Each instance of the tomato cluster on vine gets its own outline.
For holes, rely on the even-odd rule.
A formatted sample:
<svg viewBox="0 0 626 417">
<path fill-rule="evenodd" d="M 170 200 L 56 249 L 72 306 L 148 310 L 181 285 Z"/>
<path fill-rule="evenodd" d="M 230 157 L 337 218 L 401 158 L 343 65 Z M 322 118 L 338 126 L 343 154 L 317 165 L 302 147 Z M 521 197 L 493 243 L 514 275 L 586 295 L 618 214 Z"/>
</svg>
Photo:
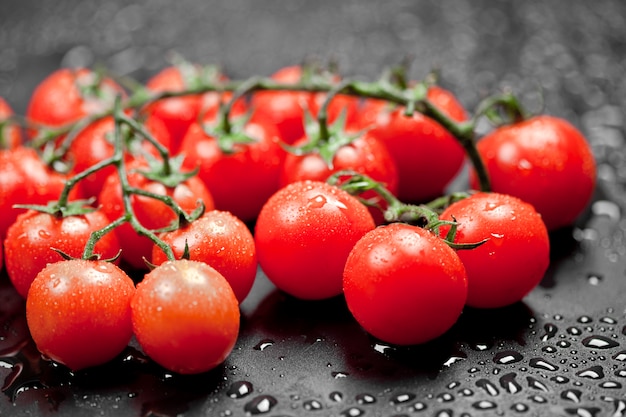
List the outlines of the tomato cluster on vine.
<svg viewBox="0 0 626 417">
<path fill-rule="evenodd" d="M 23 120 L 0 99 L 0 233 L 4 266 L 18 293 L 26 299 L 28 325 L 37 347 L 46 356 L 75 370 L 103 364 L 122 352 L 134 335 L 146 354 L 166 369 L 181 373 L 205 372 L 223 363 L 236 344 L 240 323 L 239 306 L 250 293 L 259 268 L 279 290 L 299 299 L 317 300 L 341 296 L 360 327 L 377 339 L 400 345 L 423 344 L 447 332 L 466 308 L 498 308 L 521 301 L 541 280 L 549 265 L 550 231 L 573 224 L 591 200 L 596 179 L 594 157 L 584 136 L 566 120 L 546 115 L 528 116 L 510 93 L 487 98 L 470 114 L 450 92 L 429 79 L 420 83 L 389 76 L 374 82 L 354 81 L 315 66 L 290 66 L 271 76 L 232 81 L 217 68 L 179 62 L 129 90 L 110 75 L 84 68 L 56 70 L 35 88 Z M 468 160 L 471 166 L 466 193 L 445 194 Z M 475 138 L 475 125 L 481 116 L 498 123 L 485 138 Z"/>
</svg>

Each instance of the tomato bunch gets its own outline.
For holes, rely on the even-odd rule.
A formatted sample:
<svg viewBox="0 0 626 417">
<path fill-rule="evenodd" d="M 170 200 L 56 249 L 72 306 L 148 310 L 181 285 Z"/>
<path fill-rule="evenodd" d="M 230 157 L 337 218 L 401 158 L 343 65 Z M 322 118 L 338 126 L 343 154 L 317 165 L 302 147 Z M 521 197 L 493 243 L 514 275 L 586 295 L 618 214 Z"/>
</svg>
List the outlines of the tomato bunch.
<svg viewBox="0 0 626 417">
<path fill-rule="evenodd" d="M 167 370 L 184 374 L 205 372 L 224 362 L 236 344 L 240 325 L 240 304 L 248 297 L 260 268 L 278 289 L 297 299 L 314 300 L 343 297 L 356 322 L 373 337 L 397 345 L 423 344 L 446 333 L 466 308 L 497 308 L 521 301 L 540 282 L 549 265 L 550 231 L 573 224 L 588 204 L 595 185 L 595 164 L 589 144 L 578 130 L 564 120 L 547 115 L 507 121 L 476 141 L 472 117 L 451 92 L 431 83 L 352 83 L 335 74 L 312 70 L 305 66 L 289 66 L 260 81 L 232 81 L 217 69 L 182 62 L 161 71 L 138 90 L 128 92 L 113 79 L 85 68 L 56 70 L 34 90 L 26 114 L 25 134 L 10 120 L 13 110 L 0 99 L 0 211 L 1 263 L 20 295 L 26 299 L 28 325 L 38 348 L 45 356 L 74 370 L 103 364 L 120 354 L 134 335 L 146 354 Z M 472 163 L 467 194 L 447 197 L 446 192 L 468 157 Z M 487 178 L 492 189 L 480 190 L 479 178 Z"/>
</svg>

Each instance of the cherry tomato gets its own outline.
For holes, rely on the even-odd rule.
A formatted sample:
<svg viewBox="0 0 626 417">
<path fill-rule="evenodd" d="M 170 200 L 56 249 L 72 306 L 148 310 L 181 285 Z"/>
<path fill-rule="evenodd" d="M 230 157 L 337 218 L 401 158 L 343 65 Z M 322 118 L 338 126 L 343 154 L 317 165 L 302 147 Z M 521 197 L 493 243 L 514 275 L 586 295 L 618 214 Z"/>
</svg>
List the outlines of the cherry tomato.
<svg viewBox="0 0 626 417">
<path fill-rule="evenodd" d="M 51 127 L 58 127 L 75 122 L 88 115 L 99 113 L 111 108 L 117 95 L 125 95 L 123 88 L 110 78 L 100 76 L 90 69 L 86 68 L 62 68 L 53 72 L 38 84 L 30 98 L 26 112 L 26 117 L 32 122 Z M 28 134 L 33 137 L 38 129 L 31 129 Z"/>
<path fill-rule="evenodd" d="M 123 351 L 132 337 L 132 328 L 130 304 L 135 290 L 133 281 L 117 266 L 105 261 L 90 261 L 77 259 L 48 264 L 38 275 L 31 285 L 26 303 L 26 318 L 31 335 L 41 353 L 47 357 L 70 368 L 75 371 L 103 364 L 113 359 Z"/>
<path fill-rule="evenodd" d="M 129 186 L 159 195 L 171 197 L 185 212 L 190 213 L 197 209 L 199 199 L 203 202 L 207 211 L 214 209 L 213 197 L 199 177 L 193 176 L 173 187 L 168 186 L 158 181 L 150 180 L 137 170 L 147 169 L 145 161 L 136 159 L 126 164 Z M 163 202 L 147 196 L 132 194 L 131 199 L 131 205 L 137 219 L 144 227 L 153 230 L 163 228 L 171 224 L 177 217 L 176 213 L 167 205 Z M 139 235 L 129 223 L 125 223 L 115 229 L 122 251 L 121 257 L 133 268 L 146 269 L 144 259 L 150 259 L 152 251 L 153 242 L 147 237 Z M 103 211 L 111 221 L 118 219 L 124 212 L 121 184 L 117 172 L 107 178 L 99 195 L 98 199 Z"/>
<path fill-rule="evenodd" d="M 375 227 L 374 221 L 367 208 L 354 197 L 342 190 L 324 182 L 306 180 L 292 183 L 281 189 L 271 196 L 259 214 L 255 228 L 255 239 L 259 263 L 266 276 L 281 290 L 300 299 L 320 299 L 329 298 L 341 294 L 343 270 L 347 256 L 355 243 L 367 232 Z"/>
<path fill-rule="evenodd" d="M 246 223 L 254 220 L 265 202 L 278 188 L 279 175 L 285 153 L 279 143 L 278 134 L 273 126 L 253 116 L 242 129 L 244 134 L 254 142 L 234 144 L 232 152 L 226 152 L 220 148 L 218 139 L 207 134 L 200 123 L 192 123 L 181 145 L 181 154 L 185 155 L 184 167 L 191 170 L 199 168 L 198 176 L 212 193 L 216 209 L 230 212 Z"/>
<path fill-rule="evenodd" d="M 194 374 L 208 371 L 223 363 L 234 347 L 238 336 L 240 321 L 239 305 L 235 295 L 225 278 L 209 265 L 197 261 L 177 260 L 164 263 L 148 273 L 138 285 L 131 304 L 134 334 L 145 353 L 156 362 L 168 370 L 183 374 Z"/>
<path fill-rule="evenodd" d="M 182 140 L 187 130 L 192 123 L 197 121 L 200 116 L 211 117 L 216 114 L 220 104 L 232 97 L 231 93 L 208 92 L 201 94 L 192 94 L 162 99 L 148 106 L 146 112 L 156 118 L 163 121 L 172 139 L 170 149 L 174 154 L 178 152 Z M 187 63 L 180 66 L 171 66 L 164 69 L 148 80 L 145 87 L 154 92 L 161 92 L 165 91 L 178 92 L 199 86 L 204 75 L 204 68 Z M 224 81 L 228 78 L 215 69 L 215 74 L 209 75 L 213 82 Z M 244 101 L 237 101 L 236 106 L 243 107 Z"/>
<path fill-rule="evenodd" d="M 14 115 L 14 111 L 6 101 L 0 96 L 0 149 L 14 149 L 22 143 L 22 133 L 18 125 L 9 122 L 3 123 L 6 119 Z"/>
<path fill-rule="evenodd" d="M 421 203 L 442 195 L 445 189 L 459 172 L 465 160 L 465 151 L 452 134 L 434 120 L 418 112 L 409 117 L 404 114 L 404 108 L 390 107 L 386 102 L 374 101 L 369 106 L 379 106 L 379 112 L 368 110 L 376 115 L 373 121 L 361 120 L 361 126 L 371 126 L 370 134 L 382 140 L 386 145 L 398 168 L 399 184 L 398 198 L 407 203 Z M 440 110 L 456 121 L 466 120 L 467 116 L 462 106 L 451 93 L 437 86 L 430 86 L 427 96 Z"/>
<path fill-rule="evenodd" d="M 544 115 L 530 118 L 521 122 L 500 127 L 479 140 L 477 147 L 489 173 L 492 191 L 513 195 L 533 205 L 542 216 L 543 220 L 550 231 L 573 224 L 590 202 L 596 183 L 596 164 L 590 145 L 582 134 L 571 123 L 556 117 Z M 477 189 L 478 185 L 474 172 L 471 172 L 471 185 Z"/>
<path fill-rule="evenodd" d="M 367 134 L 362 134 L 349 143 L 340 147 L 335 153 L 330 166 L 321 156 L 319 152 L 306 153 L 301 155 L 293 153 L 288 153 L 283 164 L 280 180 L 281 187 L 293 182 L 304 180 L 326 181 L 331 174 L 343 170 L 352 170 L 368 176 L 384 185 L 388 190 L 394 194 L 398 193 L 398 175 L 395 163 L 387 148 L 383 142 L 376 138 Z M 304 144 L 309 140 L 305 137 L 293 145 L 297 146 Z"/>
<path fill-rule="evenodd" d="M 53 201 L 58 199 L 65 185 L 66 176 L 50 169 L 40 158 L 34 149 L 21 146 L 10 150 L 0 150 L 0 214 L 0 238 L 3 239 L 9 226 L 13 223 L 19 214 L 26 210 L 12 207 L 17 204 L 37 204 L 46 205 L 49 201 Z M 70 194 L 70 199 L 80 198 L 81 194 L 75 187 Z"/>
<path fill-rule="evenodd" d="M 468 280 L 468 292 L 467 305 L 479 308 L 493 308 L 506 306 L 522 300 L 542 279 L 549 265 L 550 246 L 548 233 L 541 217 L 531 205 L 515 197 L 497 193 L 477 193 L 467 198 L 452 204 L 439 217 L 445 220 L 457 219 L 458 227 L 454 243 L 476 243 L 488 238 L 485 243 L 475 249 L 459 250 L 458 254 L 466 268 Z M 442 235 L 448 232 L 448 227 L 443 227 L 441 231 Z"/>
<path fill-rule="evenodd" d="M 8 275 L 19 294 L 26 298 L 30 286 L 35 277 L 47 264 L 63 260 L 59 253 L 51 248 L 57 249 L 72 257 L 79 258 L 82 254 L 91 233 L 103 228 L 109 224 L 109 219 L 100 211 L 92 211 L 82 215 L 61 217 L 46 213 L 33 210 L 29 210 L 18 217 L 8 230 L 5 242 L 6 267 Z M 119 253 L 120 245 L 114 233 L 107 233 L 96 243 L 94 254 L 100 254 L 102 259 L 112 259 Z"/>
<path fill-rule="evenodd" d="M 97 163 L 113 156 L 115 151 L 114 142 L 115 123 L 113 117 L 106 117 L 92 123 L 80 132 L 73 140 L 69 150 L 69 157 L 72 162 L 72 174 L 78 174 L 90 168 Z M 87 197 L 97 197 L 101 190 L 107 177 L 115 172 L 115 166 L 108 166 L 88 176 L 79 183 L 83 195 Z M 156 155 L 158 150 L 138 134 L 126 134 L 125 143 L 126 148 L 125 152 L 130 160 L 144 152 Z M 144 127 L 159 143 L 168 148 L 171 142 L 169 133 L 161 120 L 149 116 L 144 123 Z"/>
<path fill-rule="evenodd" d="M 347 259 L 343 275 L 343 289 L 348 307 L 355 319 L 368 333 L 386 342 L 401 345 L 421 344 L 441 336 L 456 322 L 464 307 L 467 294 L 467 278 L 465 268 L 456 253 L 441 239 L 429 231 L 403 223 L 394 223 L 386 226 L 380 226 L 364 235 L 354 246 Z"/>
<path fill-rule="evenodd" d="M 205 213 L 198 219 L 177 230 L 160 234 L 159 236 L 173 251 L 176 259 L 182 258 L 187 244 L 189 252 L 189 259 L 203 262 L 212 266 L 228 280 L 240 304 L 244 300 L 251 290 L 257 271 L 257 259 L 254 239 L 248 227 L 239 219 L 229 212 L 214 210 Z M 152 251 L 151 263 L 158 266 L 167 260 L 166 254 L 155 244 Z"/>
</svg>

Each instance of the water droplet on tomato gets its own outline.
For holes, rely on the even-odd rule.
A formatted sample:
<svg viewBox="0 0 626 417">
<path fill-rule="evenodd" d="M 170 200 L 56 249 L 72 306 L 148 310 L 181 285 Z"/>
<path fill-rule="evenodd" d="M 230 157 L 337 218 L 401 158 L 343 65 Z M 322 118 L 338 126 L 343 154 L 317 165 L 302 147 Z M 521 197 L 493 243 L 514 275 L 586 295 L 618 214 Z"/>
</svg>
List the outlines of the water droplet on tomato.
<svg viewBox="0 0 626 417">
<path fill-rule="evenodd" d="M 43 239 L 48 239 L 52 236 L 51 235 L 48 231 L 41 229 L 38 232 L 38 236 Z"/>
<path fill-rule="evenodd" d="M 327 202 L 327 200 L 325 196 L 321 195 L 316 195 L 316 196 L 310 199 L 309 200 L 309 206 L 312 208 L 322 208 Z"/>
</svg>

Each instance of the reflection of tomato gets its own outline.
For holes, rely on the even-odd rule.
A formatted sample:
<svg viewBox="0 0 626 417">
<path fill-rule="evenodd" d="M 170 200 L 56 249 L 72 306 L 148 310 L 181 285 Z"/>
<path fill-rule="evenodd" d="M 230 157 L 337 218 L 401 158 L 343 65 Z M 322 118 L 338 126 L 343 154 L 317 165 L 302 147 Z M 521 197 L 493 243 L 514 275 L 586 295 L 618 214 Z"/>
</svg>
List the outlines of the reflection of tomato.
<svg viewBox="0 0 626 417">
<path fill-rule="evenodd" d="M 257 260 L 254 240 L 248 227 L 239 219 L 229 212 L 216 210 L 206 212 L 198 219 L 177 230 L 163 233 L 158 236 L 173 250 L 176 259 L 182 259 L 187 245 L 190 259 L 209 264 L 224 276 L 231 286 L 240 304 L 244 300 L 252 288 L 257 272 Z M 155 244 L 152 251 L 151 263 L 158 266 L 167 260 L 165 253 Z"/>
<path fill-rule="evenodd" d="M 40 352 L 55 361 L 63 364 L 75 371 L 94 366 L 101 365 L 113 359 L 125 349 L 132 337 L 131 300 L 135 291 L 134 283 L 121 269 L 107 261 L 89 261 L 78 259 L 51 263 L 37 275 L 29 291 L 26 306 L 26 316 L 29 330 Z"/>
<path fill-rule="evenodd" d="M 418 112 L 409 117 L 404 114 L 404 108 L 394 107 L 383 101 L 368 101 L 366 105 L 368 109 L 359 123 L 361 127 L 371 126 L 370 134 L 381 139 L 387 146 L 397 165 L 399 178 L 399 189 L 398 196 L 403 202 L 420 203 L 442 195 L 446 187 L 459 172 L 465 160 L 465 151 L 452 134 L 434 120 Z M 468 119 L 465 110 L 451 93 L 437 86 L 431 86 L 428 91 L 428 99 L 443 112 L 456 121 L 462 121 Z"/>
<path fill-rule="evenodd" d="M 90 69 L 84 68 L 62 68 L 51 73 L 35 88 L 27 107 L 26 116 L 30 121 L 52 127 L 57 127 L 75 122 L 88 115 L 102 112 L 112 107 L 116 95 L 124 94 L 124 90 L 112 79 L 100 76 Z M 36 133 L 36 129 L 30 131 L 31 137 Z"/>
<path fill-rule="evenodd" d="M 567 121 L 552 116 L 542 115 L 521 122 L 500 127 L 484 137 L 478 143 L 478 150 L 485 163 L 490 178 L 492 191 L 513 195 L 533 205 L 540 214 L 549 230 L 553 230 L 572 224 L 583 211 L 591 199 L 596 180 L 596 165 L 590 145 L 581 133 Z M 479 188 L 473 171 L 471 175 L 472 187 Z"/>
<path fill-rule="evenodd" d="M 128 172 L 128 182 L 130 186 L 159 195 L 171 197 L 185 212 L 190 213 L 197 209 L 199 199 L 204 203 L 206 210 L 211 210 L 215 207 L 211 194 L 200 179 L 196 175 L 181 182 L 172 188 L 160 182 L 151 180 L 137 170 L 147 169 L 145 161 L 135 159 L 126 165 Z M 177 217 L 176 213 L 167 205 L 163 202 L 151 197 L 134 194 L 131 198 L 131 205 L 137 220 L 145 227 L 149 229 L 159 229 L 170 225 Z M 146 268 L 143 258 L 150 259 L 152 251 L 153 242 L 147 237 L 139 235 L 129 223 L 125 223 L 113 230 L 118 236 L 122 250 L 122 258 L 135 268 L 142 269 Z M 118 176 L 116 172 L 107 178 L 99 195 L 98 200 L 102 207 L 102 211 L 113 221 L 123 215 L 124 209 L 121 184 Z"/>
<path fill-rule="evenodd" d="M 12 109 L 6 101 L 0 96 L 0 149 L 11 149 L 16 147 L 22 143 L 22 133 L 17 124 L 10 123 L 2 124 L 4 120 L 15 114 Z"/>
<path fill-rule="evenodd" d="M 184 260 L 167 262 L 155 268 L 139 283 L 131 304 L 133 329 L 139 343 L 146 354 L 156 362 L 168 370 L 183 374 L 194 374 L 209 371 L 223 362 L 233 349 L 239 333 L 240 317 L 239 305 L 234 293 L 225 278 L 213 268 L 203 262 Z"/>
<path fill-rule="evenodd" d="M 222 151 L 218 138 L 206 133 L 201 123 L 192 123 L 181 145 L 181 154 L 185 155 L 184 167 L 191 170 L 198 168 L 198 177 L 202 179 L 212 194 L 217 209 L 230 212 L 245 222 L 249 222 L 255 219 L 264 203 L 278 188 L 279 175 L 285 153 L 279 143 L 279 138 L 274 126 L 253 116 L 243 127 L 232 127 L 240 131 L 235 133 L 247 136 L 252 142 L 234 144 L 232 152 Z M 215 121 L 206 120 L 208 127 Z"/>
<path fill-rule="evenodd" d="M 325 182 L 313 181 L 301 181 L 290 184 L 276 192 L 266 203 L 260 213 L 255 226 L 255 239 L 259 264 L 270 280 L 281 290 L 296 297 L 304 299 L 320 299 L 329 298 L 340 294 L 343 269 L 348 254 L 358 239 L 364 234 L 376 226 L 367 208 L 354 197 L 344 191 Z"/>
<path fill-rule="evenodd" d="M 465 268 L 456 253 L 442 240 L 429 231 L 403 223 L 394 223 L 387 226 L 381 226 L 365 234 L 354 246 L 346 262 L 343 278 L 343 289 L 348 307 L 355 318 L 369 333 L 385 342 L 404 345 L 424 343 L 445 333 L 458 319 L 465 304 L 467 293 L 467 280 Z"/>
<path fill-rule="evenodd" d="M 548 233 L 541 217 L 531 205 L 515 197 L 497 193 L 478 193 L 452 204 L 441 215 L 441 219 L 450 220 L 456 219 L 458 227 L 454 243 L 476 243 L 488 239 L 485 243 L 475 249 L 459 250 L 458 254 L 466 268 L 468 280 L 468 295 L 467 304 L 474 307 L 485 308 L 503 307 L 519 301 L 539 283 L 548 267 L 550 250 Z M 447 233 L 448 225 L 440 229 L 443 236 Z"/>
<path fill-rule="evenodd" d="M 31 210 L 20 215 L 7 231 L 7 235 L 5 240 L 6 268 L 8 275 L 19 294 L 26 298 L 30 286 L 36 275 L 49 263 L 62 261 L 61 255 L 51 248 L 58 249 L 70 256 L 78 258 L 82 256 L 86 244 L 92 232 L 106 227 L 109 223 L 109 219 L 100 211 L 92 211 L 82 215 L 70 216 L 57 216 L 42 212 Z M 118 254 L 120 247 L 117 239 L 114 233 L 107 233 L 96 243 L 94 254 L 100 255 L 102 259 L 112 259 Z"/>
</svg>

